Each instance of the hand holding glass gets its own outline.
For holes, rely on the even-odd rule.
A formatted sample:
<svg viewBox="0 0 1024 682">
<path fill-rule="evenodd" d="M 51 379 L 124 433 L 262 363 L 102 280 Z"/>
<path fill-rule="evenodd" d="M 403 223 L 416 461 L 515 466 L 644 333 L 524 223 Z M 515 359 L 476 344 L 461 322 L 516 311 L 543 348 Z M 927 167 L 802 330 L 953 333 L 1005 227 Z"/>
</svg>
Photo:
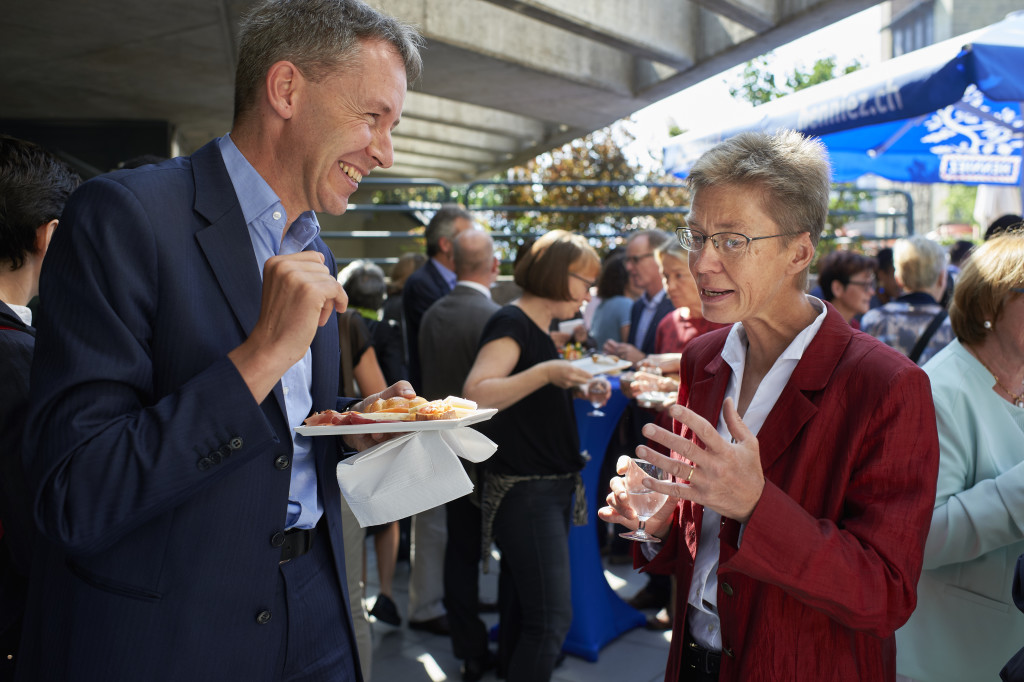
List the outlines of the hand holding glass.
<svg viewBox="0 0 1024 682">
<path fill-rule="evenodd" d="M 643 486 L 642 481 L 648 477 L 658 480 L 667 480 L 668 476 L 661 468 L 641 458 L 632 458 L 623 477 L 630 504 L 637 516 L 639 523 L 637 530 L 626 533 L 620 533 L 621 537 L 635 541 L 656 543 L 661 541 L 658 538 L 645 532 L 645 522 L 658 511 L 666 501 L 667 497 L 666 493 L 660 493 Z"/>
<path fill-rule="evenodd" d="M 601 417 L 606 415 L 599 408 L 608 402 L 611 392 L 611 384 L 604 376 L 596 375 L 584 386 L 587 399 L 591 402 L 593 409 L 588 415 L 594 417 Z"/>
</svg>

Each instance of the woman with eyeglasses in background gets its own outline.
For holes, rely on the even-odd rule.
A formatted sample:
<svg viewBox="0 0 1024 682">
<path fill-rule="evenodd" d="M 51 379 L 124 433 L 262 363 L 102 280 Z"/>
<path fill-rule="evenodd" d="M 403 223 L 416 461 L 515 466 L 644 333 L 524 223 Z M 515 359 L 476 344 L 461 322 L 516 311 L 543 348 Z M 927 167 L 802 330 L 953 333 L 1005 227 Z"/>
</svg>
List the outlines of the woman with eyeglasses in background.
<svg viewBox="0 0 1024 682">
<path fill-rule="evenodd" d="M 589 295 L 600 268 L 599 257 L 583 236 L 555 229 L 537 238 L 515 262 L 514 280 L 524 290 L 521 297 L 497 311 L 484 326 L 477 355 L 464 385 L 464 395 L 484 408 L 498 408 L 499 412 L 490 420 L 475 427 L 498 444 L 496 453 L 483 466 L 483 547 L 489 548 L 492 535 L 502 555 L 499 582 L 500 626 L 497 674 L 510 682 L 542 682 L 549 681 L 572 621 L 569 545 L 570 519 L 585 523 L 585 509 L 579 516 L 582 482 L 579 474 L 585 463 L 580 450 L 572 390 L 590 381 L 590 373 L 563 359 L 548 332 L 552 319 L 572 319 Z M 571 504 L 576 491 L 577 508 Z"/>
<path fill-rule="evenodd" d="M 666 682 L 754 682 L 771 680 L 892 681 L 895 676 L 895 631 L 911 614 L 934 498 L 939 451 L 927 375 L 905 357 L 870 337 L 854 330 L 833 306 L 805 293 L 809 268 L 828 213 L 831 170 L 821 142 L 785 130 L 776 134 L 742 133 L 710 149 L 694 165 L 687 180 L 693 197 L 686 225 L 676 231 L 700 294 L 703 318 L 730 326 L 690 340 L 681 354 L 679 403 L 670 408 L 676 432 L 647 424 L 643 434 L 673 451 L 670 458 L 639 445 L 635 452 L 673 475 L 671 482 L 646 478 L 643 485 L 669 495 L 668 501 L 646 524 L 646 530 L 663 541 L 634 550 L 634 556 L 645 570 L 676 575 L 678 590 Z M 638 527 L 622 478 L 615 478 L 600 518 L 632 528 Z"/>
<path fill-rule="evenodd" d="M 843 317 L 856 329 L 860 329 L 859 316 L 864 314 L 870 309 L 871 299 L 876 290 L 874 273 L 877 266 L 875 260 L 862 254 L 848 251 L 833 251 L 822 259 L 819 267 L 818 284 L 822 293 L 822 299 L 831 303 Z"/>
</svg>

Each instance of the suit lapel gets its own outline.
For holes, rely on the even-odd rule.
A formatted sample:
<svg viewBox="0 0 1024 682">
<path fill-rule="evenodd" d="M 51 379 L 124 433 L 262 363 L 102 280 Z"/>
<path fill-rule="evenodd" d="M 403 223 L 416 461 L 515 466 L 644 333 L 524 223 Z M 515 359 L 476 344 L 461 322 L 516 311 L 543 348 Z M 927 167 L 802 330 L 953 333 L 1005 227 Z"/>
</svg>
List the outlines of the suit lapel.
<svg viewBox="0 0 1024 682">
<path fill-rule="evenodd" d="M 196 238 L 241 329 L 243 340 L 251 334 L 259 317 L 261 304 L 262 278 L 258 268 L 252 243 L 237 196 L 224 164 L 216 139 L 200 149 L 191 157 L 196 189 L 195 211 L 209 221 L 209 225 L 197 231 Z M 272 390 L 282 414 L 287 414 L 280 382 Z"/>
</svg>

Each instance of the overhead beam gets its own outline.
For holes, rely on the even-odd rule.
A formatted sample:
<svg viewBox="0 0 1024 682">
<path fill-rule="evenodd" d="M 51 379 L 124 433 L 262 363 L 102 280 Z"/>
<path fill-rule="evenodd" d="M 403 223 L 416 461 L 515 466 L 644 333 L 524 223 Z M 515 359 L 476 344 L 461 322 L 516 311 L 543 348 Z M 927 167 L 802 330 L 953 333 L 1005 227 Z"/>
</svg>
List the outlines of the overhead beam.
<svg viewBox="0 0 1024 682">
<path fill-rule="evenodd" d="M 716 14 L 720 15 L 738 23 L 758 33 L 762 33 L 770 30 L 776 26 L 778 10 L 777 12 L 777 0 L 762 0 L 758 2 L 746 2 L 742 0 L 690 0 L 693 2 Z"/>
<path fill-rule="evenodd" d="M 676 0 L 618 0 L 612 4 L 604 0 L 560 0 L 556 3 L 542 0 L 485 0 L 494 4 L 632 55 L 637 58 L 655 61 L 681 69 L 687 68 L 693 64 L 693 47 L 684 28 L 687 16 L 692 13 L 692 5 Z M 648 20 L 657 15 L 657 22 Z"/>
</svg>

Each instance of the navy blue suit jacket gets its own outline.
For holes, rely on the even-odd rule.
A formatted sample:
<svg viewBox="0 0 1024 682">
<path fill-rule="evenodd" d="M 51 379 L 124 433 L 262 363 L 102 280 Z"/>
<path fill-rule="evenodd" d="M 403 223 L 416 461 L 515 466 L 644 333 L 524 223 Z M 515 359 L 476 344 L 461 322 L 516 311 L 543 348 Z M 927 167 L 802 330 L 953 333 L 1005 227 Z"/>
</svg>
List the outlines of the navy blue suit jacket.
<svg viewBox="0 0 1024 682">
<path fill-rule="evenodd" d="M 431 259 L 411 274 L 406 281 L 403 290 L 402 297 L 409 354 L 409 367 L 410 379 L 414 387 L 419 391 L 422 381 L 422 368 L 419 352 L 419 334 L 422 318 L 429 307 L 449 293 L 451 288 Z"/>
<path fill-rule="evenodd" d="M 637 299 L 633 304 L 631 310 L 631 324 L 628 342 L 641 350 L 644 354 L 649 355 L 655 352 L 656 331 L 659 323 L 665 316 L 674 310 L 673 304 L 666 294 L 659 303 L 656 309 L 655 315 L 642 340 L 636 340 L 640 317 L 644 307 L 642 299 Z"/>
<path fill-rule="evenodd" d="M 44 264 L 26 444 L 36 517 L 47 539 L 45 552 L 36 551 L 19 674 L 22 679 L 171 680 L 273 680 L 285 633 L 285 613 L 256 618 L 272 604 L 278 584 L 280 551 L 270 539 L 284 528 L 291 471 L 292 443 L 280 384 L 258 405 L 226 354 L 247 339 L 259 317 L 262 283 L 244 218 L 215 141 L 188 158 L 89 180 L 71 197 Z M 346 588 L 336 467 L 340 454 L 335 438 L 313 438 L 317 475 L 328 530 L 316 539 L 329 543 L 340 586 Z M 338 331 L 333 315 L 312 342 L 313 410 L 336 407 L 339 369 Z M 319 238 L 312 245 L 333 269 L 334 257 Z"/>
</svg>

